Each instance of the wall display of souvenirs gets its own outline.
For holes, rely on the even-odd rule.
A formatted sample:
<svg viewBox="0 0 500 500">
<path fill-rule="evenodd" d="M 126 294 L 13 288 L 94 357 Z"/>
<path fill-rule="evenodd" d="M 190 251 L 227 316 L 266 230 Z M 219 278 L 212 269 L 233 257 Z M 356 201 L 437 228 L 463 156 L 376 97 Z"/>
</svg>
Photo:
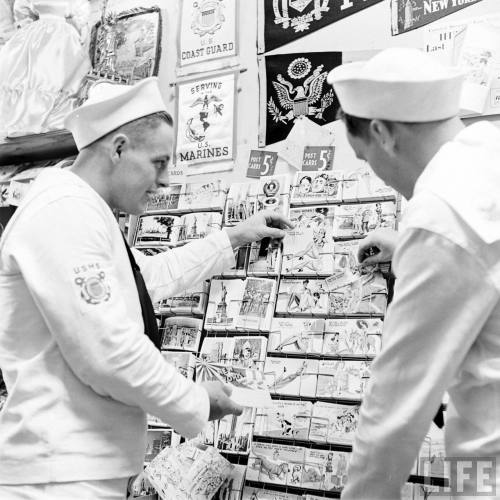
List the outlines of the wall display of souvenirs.
<svg viewBox="0 0 500 500">
<path fill-rule="evenodd" d="M 324 340 L 323 341 L 325 323 L 325 319 L 309 318 L 273 318 L 269 335 L 268 352 L 318 353 L 322 352 Z"/>
<path fill-rule="evenodd" d="M 223 210 L 225 203 L 227 191 L 227 184 L 223 181 L 218 179 L 214 181 L 194 182 L 185 184 L 181 193 L 179 204 L 179 210 L 185 211 L 204 210 Z"/>
<path fill-rule="evenodd" d="M 317 206 L 304 208 L 291 208 L 288 216 L 294 225 L 293 229 L 287 230 L 283 243 L 283 252 L 282 275 L 312 275 L 316 276 L 323 275 L 327 276 L 333 273 L 333 262 L 334 244 L 333 240 L 334 214 L 334 206 Z"/>
<path fill-rule="evenodd" d="M 203 281 L 203 282 L 179 293 L 172 297 L 163 300 L 156 304 L 155 305 L 155 312 L 159 314 L 188 315 L 202 316 L 205 312 L 207 306 L 209 285 L 207 281 Z"/>
<path fill-rule="evenodd" d="M 349 453 L 344 452 L 320 450 L 310 449 L 306 449 L 303 467 L 302 482 L 301 486 L 306 489 L 324 490 L 328 491 L 341 489 L 345 484 L 347 480 L 347 468 L 349 460 Z"/>
<path fill-rule="evenodd" d="M 162 338 L 162 342 L 161 349 L 172 349 L 196 352 L 198 351 L 200 341 L 203 321 L 199 319 L 188 317 L 173 317 L 165 319 L 161 330 Z"/>
<path fill-rule="evenodd" d="M 305 450 L 301 447 L 270 443 L 253 442 L 248 461 L 247 473 L 246 478 L 249 480 L 286 485 L 292 484 L 296 477 L 300 477 L 304 460 Z"/>
<path fill-rule="evenodd" d="M 235 330 L 240 329 L 259 331 L 269 331 L 273 310 L 276 284 L 274 280 L 259 278 L 248 278 L 244 280 L 212 280 L 205 322 L 205 330 Z"/>
<path fill-rule="evenodd" d="M 301 171 L 296 173 L 292 189 L 290 204 L 295 205 L 325 203 L 337 203 L 342 201 L 342 180 L 343 174 L 339 171 Z"/>
<path fill-rule="evenodd" d="M 352 445 L 353 440 L 359 417 L 359 405 L 348 405 L 319 401 L 314 403 L 312 410 L 312 415 L 309 434 L 309 440 L 317 442 L 328 443 L 333 443 L 341 445 Z"/>
<path fill-rule="evenodd" d="M 302 495 L 299 495 L 281 491 L 277 491 L 245 486 L 243 493 L 242 500 L 303 500 Z"/>
<path fill-rule="evenodd" d="M 353 238 L 366 236 L 369 232 L 382 227 L 394 229 L 396 220 L 396 204 L 393 202 L 378 202 L 376 203 L 371 203 L 352 205 L 344 205 L 336 207 L 333 234 L 334 238 Z"/>
<path fill-rule="evenodd" d="M 216 438 L 216 448 L 227 453 L 244 454 L 249 454 L 255 418 L 256 408 L 244 408 L 242 415 L 237 416 L 235 415 L 227 415 L 219 420 Z"/>
<path fill-rule="evenodd" d="M 248 275 L 259 276 L 275 276 L 279 274 L 281 266 L 281 261 L 282 255 L 280 242 L 265 238 L 261 241 L 250 244 L 249 252 L 247 272 Z"/>
<path fill-rule="evenodd" d="M 254 214 L 262 210 L 272 210 L 286 215 L 289 204 L 289 179 L 287 175 L 262 176 L 258 181 L 232 184 L 228 193 L 224 221 L 225 225 L 232 225 L 248 218 Z"/>
<path fill-rule="evenodd" d="M 270 408 L 257 408 L 254 431 L 255 435 L 285 439 L 307 440 L 308 438 L 313 406 L 312 402 L 305 401 L 273 400 L 273 406 Z"/>
<path fill-rule="evenodd" d="M 264 373 L 265 379 L 271 393 L 276 394 L 295 396 L 303 396 L 314 397 L 316 394 L 316 390 L 319 364 L 318 360 L 309 359 L 289 358 L 268 357 L 265 362 Z"/>
<path fill-rule="evenodd" d="M 118 15 L 111 13 L 105 18 L 105 22 L 98 25 L 96 34 L 95 49 L 93 64 L 95 73 L 114 79 L 121 79 L 130 83 L 134 83 L 145 78 L 158 74 L 161 46 L 162 24 L 160 9 L 154 7 L 149 9 L 137 8 L 131 12 L 123 13 Z"/>
<path fill-rule="evenodd" d="M 336 355 L 344 357 L 369 356 L 374 356 L 380 352 L 382 341 L 382 331 L 383 323 L 381 319 L 377 318 L 360 318 L 356 319 L 327 319 L 325 325 L 325 332 L 322 353 L 329 355 Z"/>
<path fill-rule="evenodd" d="M 173 429 L 148 429 L 147 434 L 147 444 L 145 456 L 145 462 L 148 463 L 157 456 L 160 451 L 167 447 L 177 446 L 180 442 L 180 435 L 174 432 Z"/>
<path fill-rule="evenodd" d="M 317 388 L 315 395 L 318 397 L 360 400 L 367 385 L 370 374 L 370 362 L 366 361 L 323 360 L 319 361 Z"/>
<path fill-rule="evenodd" d="M 229 364 L 236 367 L 249 368 L 255 368 L 263 371 L 266 356 L 267 337 L 259 336 L 236 336 L 234 337 L 206 337 L 203 342 L 200 352 L 200 358 L 211 363 L 224 364 Z"/>
<path fill-rule="evenodd" d="M 375 199 L 395 198 L 396 192 L 390 187 L 385 184 L 379 177 L 375 175 L 372 169 L 368 165 L 364 165 L 353 171 L 345 171 L 343 178 L 342 201 L 369 201 Z"/>
<path fill-rule="evenodd" d="M 279 290 L 276 308 L 277 313 L 297 315 L 327 315 L 329 311 L 329 298 L 328 290 L 325 285 L 325 280 L 301 278 L 303 279 L 283 279 L 280 281 Z"/>
<path fill-rule="evenodd" d="M 244 485 L 246 470 L 246 465 L 233 464 L 233 469 L 213 498 L 213 500 L 241 500 Z"/>
<path fill-rule="evenodd" d="M 192 380 L 194 376 L 195 366 L 195 356 L 192 352 L 172 351 L 163 351 L 162 354 L 165 360 L 176 368 L 176 370 L 180 373 L 185 377 Z"/>
</svg>

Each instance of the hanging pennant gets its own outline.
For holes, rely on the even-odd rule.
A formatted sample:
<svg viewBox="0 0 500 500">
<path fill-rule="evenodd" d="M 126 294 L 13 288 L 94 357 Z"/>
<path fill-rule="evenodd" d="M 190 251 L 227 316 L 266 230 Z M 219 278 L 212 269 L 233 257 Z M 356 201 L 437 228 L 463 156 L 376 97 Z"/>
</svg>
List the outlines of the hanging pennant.
<svg viewBox="0 0 500 500">
<path fill-rule="evenodd" d="M 259 53 L 267 52 L 304 36 L 380 2 L 383 0 L 258 0 L 258 20 L 259 24 L 258 39 L 258 49 Z"/>
<path fill-rule="evenodd" d="M 464 8 L 477 3 L 482 0 L 391 0 L 392 24 L 392 36 L 401 34 L 428 24 Z"/>
<path fill-rule="evenodd" d="M 342 52 L 316 52 L 312 53 L 282 54 L 273 56 L 259 57 L 260 109 L 259 147 L 286 139 L 298 116 L 305 116 L 319 125 L 324 125 L 335 120 L 338 107 L 338 101 L 331 86 L 326 81 L 326 77 L 331 70 L 342 63 Z"/>
<path fill-rule="evenodd" d="M 177 83 L 177 124 L 176 147 L 176 166 L 181 168 L 202 163 L 221 162 L 234 159 L 235 153 L 235 113 L 236 105 L 235 100 L 237 76 L 236 71 L 207 78 L 181 82 Z"/>
<path fill-rule="evenodd" d="M 180 21 L 178 49 L 178 66 L 183 67 L 198 63 L 237 55 L 238 50 L 237 35 L 237 0 L 201 0 L 197 1 L 183 0 Z"/>
</svg>

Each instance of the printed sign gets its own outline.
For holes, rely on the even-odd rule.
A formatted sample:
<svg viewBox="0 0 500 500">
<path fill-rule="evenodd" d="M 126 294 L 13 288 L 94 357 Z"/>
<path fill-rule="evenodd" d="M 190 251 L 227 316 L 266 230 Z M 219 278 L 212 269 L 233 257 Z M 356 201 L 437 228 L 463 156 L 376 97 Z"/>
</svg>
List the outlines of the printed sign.
<svg viewBox="0 0 500 500">
<path fill-rule="evenodd" d="M 304 154 L 302 166 L 302 171 L 318 171 L 333 170 L 334 149 L 335 150 L 334 146 L 326 146 L 322 147 L 316 146 L 306 146 L 304 149 Z"/>
<path fill-rule="evenodd" d="M 257 150 L 251 150 L 249 159 L 249 163 L 247 173 L 247 177 L 254 178 L 260 178 L 261 176 L 274 175 L 275 168 L 277 161 L 278 156 L 277 152 Z"/>
</svg>

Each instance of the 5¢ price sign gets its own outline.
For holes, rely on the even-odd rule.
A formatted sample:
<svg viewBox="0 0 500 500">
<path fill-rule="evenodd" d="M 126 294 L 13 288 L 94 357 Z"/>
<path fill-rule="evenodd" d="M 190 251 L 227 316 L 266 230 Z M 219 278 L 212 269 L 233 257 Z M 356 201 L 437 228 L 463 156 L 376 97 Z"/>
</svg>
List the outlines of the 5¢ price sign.
<svg viewBox="0 0 500 500">
<path fill-rule="evenodd" d="M 275 169 L 276 164 L 278 155 L 277 152 L 258 150 L 251 150 L 249 159 L 249 163 L 247 173 L 247 177 L 256 178 L 260 178 L 261 176 L 265 176 L 274 175 Z"/>
<path fill-rule="evenodd" d="M 333 170 L 334 149 L 335 150 L 334 146 L 306 146 L 304 149 L 304 153 L 302 165 L 302 171 L 320 171 Z"/>
</svg>

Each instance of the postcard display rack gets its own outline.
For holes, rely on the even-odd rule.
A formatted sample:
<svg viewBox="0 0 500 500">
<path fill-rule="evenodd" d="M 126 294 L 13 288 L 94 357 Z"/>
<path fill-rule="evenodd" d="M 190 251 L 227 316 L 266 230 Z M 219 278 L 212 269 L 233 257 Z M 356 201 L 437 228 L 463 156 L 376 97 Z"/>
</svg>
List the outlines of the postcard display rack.
<svg viewBox="0 0 500 500">
<path fill-rule="evenodd" d="M 305 173 L 299 172 L 293 181 L 287 175 L 276 175 L 227 186 L 221 181 L 170 186 L 151 202 L 146 213 L 137 220 L 133 231 L 134 245 L 147 254 L 154 254 L 205 236 L 215 229 L 236 224 L 263 209 L 276 210 L 288 216 L 294 224 L 281 243 L 267 240 L 235 250 L 235 267 L 201 285 L 155 305 L 161 332 L 164 355 L 183 374 L 198 381 L 216 379 L 231 382 L 245 380 L 249 388 L 268 387 L 272 398 L 272 407 L 246 408 L 240 417 L 229 416 L 209 424 L 200 437 L 206 443 L 216 447 L 236 465 L 225 487 L 227 498 L 305 498 L 338 497 L 346 479 L 346 472 L 363 392 L 370 374 L 370 364 L 381 348 L 383 320 L 388 300 L 387 267 L 360 267 L 357 258 L 358 241 L 377 227 L 396 228 L 400 202 L 395 193 L 368 172 L 356 177 L 338 172 L 321 175 L 324 185 L 314 180 L 321 173 L 307 172 L 307 183 L 302 180 Z M 434 453 L 427 439 L 425 453 Z M 159 426 L 160 422 L 152 418 L 149 425 Z"/>
</svg>

